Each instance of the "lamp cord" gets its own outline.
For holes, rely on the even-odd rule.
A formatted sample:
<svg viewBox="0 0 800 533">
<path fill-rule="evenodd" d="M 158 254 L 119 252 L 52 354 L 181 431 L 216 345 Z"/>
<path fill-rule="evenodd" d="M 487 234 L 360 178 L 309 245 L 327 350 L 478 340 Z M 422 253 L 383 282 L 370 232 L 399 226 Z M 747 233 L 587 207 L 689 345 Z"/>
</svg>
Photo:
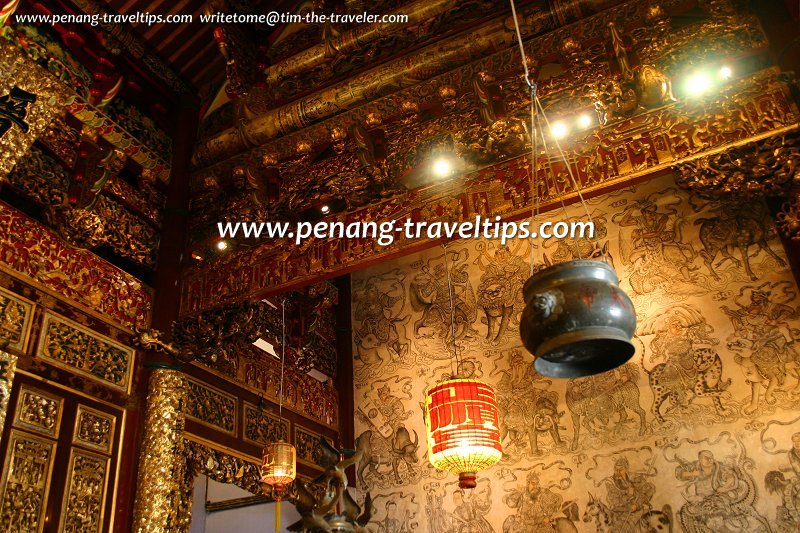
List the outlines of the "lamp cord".
<svg viewBox="0 0 800 533">
<path fill-rule="evenodd" d="M 455 372 L 459 372 L 459 359 L 458 348 L 456 342 L 455 308 L 454 299 L 454 294 L 451 271 L 449 265 L 448 259 L 449 251 L 446 243 L 443 244 L 444 250 L 444 259 L 447 276 L 451 321 L 451 333 L 454 357 L 456 362 Z M 453 372 L 452 361 L 451 357 L 451 372 Z"/>
<path fill-rule="evenodd" d="M 283 392 L 284 374 L 285 356 L 286 334 L 286 323 L 285 314 L 286 298 L 284 298 L 282 302 L 282 326 L 281 349 L 281 370 L 280 381 L 279 404 L 279 419 L 282 419 L 282 408 Z"/>
</svg>

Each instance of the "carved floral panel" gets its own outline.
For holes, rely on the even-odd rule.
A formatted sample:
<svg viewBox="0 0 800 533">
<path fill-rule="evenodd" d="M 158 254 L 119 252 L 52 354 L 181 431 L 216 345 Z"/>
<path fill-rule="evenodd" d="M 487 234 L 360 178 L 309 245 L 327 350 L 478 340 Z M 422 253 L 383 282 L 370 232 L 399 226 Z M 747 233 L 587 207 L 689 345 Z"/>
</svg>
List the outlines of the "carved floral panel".
<svg viewBox="0 0 800 533">
<path fill-rule="evenodd" d="M 4 345 L 4 348 L 20 352 L 24 351 L 29 332 L 34 304 L 30 301 L 0 287 L 0 345 Z"/>
<path fill-rule="evenodd" d="M 0 490 L 0 522 L 7 531 L 39 532 L 43 530 L 48 491 L 55 451 L 55 442 L 45 439 L 36 437 L 20 431 L 12 430 L 10 434 L 8 451 L 6 457 Z"/>
<path fill-rule="evenodd" d="M 130 384 L 135 351 L 131 348 L 120 344 L 75 322 L 48 312 L 44 316 L 41 335 L 36 355 L 55 364 L 100 381 L 109 386 L 127 392 Z"/>
<path fill-rule="evenodd" d="M 118 269 L 87 250 L 76 249 L 65 244 L 56 233 L 0 201 L 0 268 L 13 271 L 25 279 L 30 279 L 50 292 L 82 305 L 127 328 L 137 325 L 144 327 L 148 324 L 152 299 L 151 291 L 134 277 Z"/>
</svg>

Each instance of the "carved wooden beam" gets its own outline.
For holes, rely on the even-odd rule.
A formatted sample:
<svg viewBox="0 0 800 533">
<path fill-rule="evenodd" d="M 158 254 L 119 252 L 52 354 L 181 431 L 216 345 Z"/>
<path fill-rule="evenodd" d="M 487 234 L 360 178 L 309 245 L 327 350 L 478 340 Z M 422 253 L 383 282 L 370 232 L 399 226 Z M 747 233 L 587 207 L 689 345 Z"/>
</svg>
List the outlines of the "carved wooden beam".
<svg viewBox="0 0 800 533">
<path fill-rule="evenodd" d="M 567 158 L 584 193 L 621 185 L 639 177 L 695 159 L 724 152 L 744 144 L 796 130 L 800 115 L 786 84 L 779 81 L 777 69 L 769 69 L 733 84 L 720 94 L 701 103 L 684 100 L 610 123 L 567 150 Z M 249 250 L 234 253 L 186 270 L 182 286 L 182 313 L 195 313 L 215 304 L 303 285 L 314 279 L 339 275 L 377 261 L 437 244 L 432 238 L 408 239 L 399 234 L 389 246 L 381 246 L 373 239 L 307 239 L 298 246 L 289 241 L 276 239 Z M 445 221 L 474 220 L 477 215 L 514 220 L 529 216 L 532 197 L 528 174 L 529 156 L 519 156 L 442 183 L 411 191 L 332 220 L 340 220 L 345 224 L 362 221 Z M 568 201 L 577 194 L 569 182 L 563 161 L 552 154 L 548 157 L 540 155 L 537 164 L 544 181 L 535 191 L 543 210 L 559 204 L 561 195 Z"/>
</svg>

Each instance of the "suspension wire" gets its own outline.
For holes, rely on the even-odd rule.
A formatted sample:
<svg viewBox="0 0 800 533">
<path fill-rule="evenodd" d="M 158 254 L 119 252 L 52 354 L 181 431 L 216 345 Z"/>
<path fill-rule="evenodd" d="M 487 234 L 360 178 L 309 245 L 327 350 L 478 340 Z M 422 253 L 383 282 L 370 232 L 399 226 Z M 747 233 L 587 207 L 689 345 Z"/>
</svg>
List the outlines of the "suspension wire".
<svg viewBox="0 0 800 533">
<path fill-rule="evenodd" d="M 281 372 L 280 381 L 279 404 L 279 419 L 282 419 L 282 409 L 283 391 L 284 375 L 285 357 L 286 335 L 286 321 L 285 316 L 286 298 L 284 298 L 282 304 L 282 326 L 281 349 Z"/>
<path fill-rule="evenodd" d="M 549 170 L 552 177 L 552 185 L 558 195 L 558 198 L 561 206 L 561 210 L 565 220 L 569 220 L 569 214 L 566 207 L 565 199 L 567 184 L 564 184 L 563 189 L 559 188 L 556 174 L 551 160 L 549 156 L 549 150 L 547 145 L 547 141 L 545 136 L 544 129 L 540 128 L 542 135 L 542 141 Z M 550 130 L 549 123 L 537 96 L 536 100 L 536 104 L 547 122 L 547 129 Z M 577 254 L 578 259 L 582 259 L 582 255 L 576 239 L 574 242 L 576 256 Z M 547 182 L 547 177 L 545 173 L 545 185 Z"/>
<path fill-rule="evenodd" d="M 554 137 L 554 142 L 561 158 L 564 162 L 573 187 L 578 195 L 580 202 L 585 212 L 590 223 L 594 226 L 594 221 L 592 217 L 577 181 L 572 170 L 572 168 L 557 138 Z M 541 111 L 547 125 L 548 129 L 550 129 L 550 125 L 548 117 L 544 112 L 540 101 L 537 96 L 537 105 Z M 603 260 L 607 262 L 606 252 L 601 248 Z"/>
<path fill-rule="evenodd" d="M 523 44 L 523 42 L 519 26 L 514 0 L 510 0 L 511 7 L 515 28 L 518 43 L 526 82 L 529 86 L 535 90 L 536 84 L 530 80 L 530 76 Z"/>
<path fill-rule="evenodd" d="M 456 342 L 456 329 L 454 292 L 451 273 L 448 260 L 449 251 L 447 245 L 448 244 L 443 244 L 444 250 L 444 259 L 447 275 L 448 291 L 449 295 L 451 326 L 451 332 L 454 357 L 456 362 L 455 373 L 459 372 L 460 363 L 458 349 Z M 451 372 L 453 371 L 452 362 L 452 357 L 451 360 Z"/>
<path fill-rule="evenodd" d="M 531 90 L 531 118 L 532 130 L 536 129 L 536 125 L 541 126 L 537 110 L 541 112 L 549 131 L 551 131 L 549 120 L 538 97 L 536 84 L 531 81 L 525 53 L 514 0 L 510 0 L 516 35 L 526 82 Z M 589 221 L 594 228 L 594 222 L 577 181 L 574 175 L 570 164 L 558 140 L 554 137 L 555 146 L 564 162 L 571 182 L 587 215 Z M 538 214 L 538 189 L 533 189 L 534 185 L 538 186 L 536 178 L 537 167 L 536 163 L 537 149 L 537 137 L 536 132 L 532 131 L 532 163 L 531 192 L 534 197 L 534 204 L 531 217 L 531 225 L 533 230 L 535 218 Z M 544 131 L 541 131 L 542 140 L 548 165 L 553 176 L 553 185 L 560 198 L 565 217 L 568 218 L 563 197 L 566 191 L 566 184 L 563 192 L 559 191 L 555 173 L 552 168 L 552 163 L 547 155 L 548 151 Z M 533 238 L 531 239 L 531 253 L 530 266 L 532 275 L 534 268 Z M 575 239 L 575 245 L 578 258 L 582 259 L 577 239 Z M 601 250 L 604 262 L 608 262 L 605 250 Z M 547 185 L 547 178 L 545 174 L 545 188 Z"/>
</svg>

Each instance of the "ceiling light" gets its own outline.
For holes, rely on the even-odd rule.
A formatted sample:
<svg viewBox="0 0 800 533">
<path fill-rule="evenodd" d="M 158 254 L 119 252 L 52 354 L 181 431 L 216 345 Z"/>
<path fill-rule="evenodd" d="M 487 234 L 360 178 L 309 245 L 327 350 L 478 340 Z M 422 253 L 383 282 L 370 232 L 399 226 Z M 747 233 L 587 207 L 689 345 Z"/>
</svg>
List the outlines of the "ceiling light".
<svg viewBox="0 0 800 533">
<path fill-rule="evenodd" d="M 587 113 L 583 113 L 578 119 L 578 124 L 580 128 L 585 129 L 591 126 L 592 124 L 592 116 Z"/>
<path fill-rule="evenodd" d="M 708 91 L 711 87 L 711 78 L 704 72 L 694 73 L 686 82 L 685 87 L 686 92 L 691 95 L 701 95 Z"/>
<path fill-rule="evenodd" d="M 229 245 L 228 245 L 227 241 L 223 240 L 221 240 L 217 242 L 217 249 L 221 251 L 227 250 Z"/>
<path fill-rule="evenodd" d="M 569 132 L 567 125 L 563 122 L 560 121 L 555 123 L 551 127 L 551 132 L 552 136 L 556 139 L 560 139 L 566 137 Z"/>
<path fill-rule="evenodd" d="M 330 208 L 327 204 L 322 206 L 321 206 L 320 210 L 322 213 L 323 214 L 327 214 L 330 212 Z"/>
<path fill-rule="evenodd" d="M 453 166 L 449 159 L 443 157 L 439 157 L 433 164 L 432 171 L 433 169 L 434 174 L 440 177 L 445 177 L 451 174 L 453 169 Z"/>
<path fill-rule="evenodd" d="M 733 73 L 732 69 L 728 66 L 722 66 L 719 71 L 719 76 L 723 79 L 728 79 L 732 77 Z"/>
</svg>

